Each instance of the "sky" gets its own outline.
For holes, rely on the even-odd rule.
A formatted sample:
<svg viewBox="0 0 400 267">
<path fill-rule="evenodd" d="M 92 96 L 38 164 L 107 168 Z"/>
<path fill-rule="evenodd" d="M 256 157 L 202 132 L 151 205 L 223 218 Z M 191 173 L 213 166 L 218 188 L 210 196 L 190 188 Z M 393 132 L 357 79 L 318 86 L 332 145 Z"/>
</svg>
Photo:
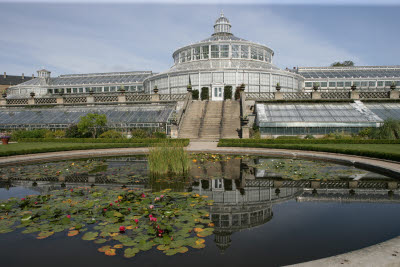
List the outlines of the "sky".
<svg viewBox="0 0 400 267">
<path fill-rule="evenodd" d="M 327 66 L 336 61 L 352 60 L 358 65 L 400 65 L 400 53 L 398 48 L 400 43 L 399 27 L 400 1 L 388 0 L 375 1 L 371 0 L 348 0 L 344 1 L 316 0 L 295 1 L 291 0 L 270 1 L 252 0 L 248 1 L 232 0 L 213 1 L 209 0 L 196 1 L 142 0 L 97 1 L 91 0 L 82 1 L 72 0 L 57 1 L 53 0 L 37 2 L 30 0 L 21 1 L 17 0 L 10 1 L 0 0 L 0 73 L 6 72 L 12 75 L 27 75 L 36 74 L 36 70 L 44 67 L 52 72 L 53 77 L 61 74 L 127 71 L 148 71 L 159 72 L 168 70 L 173 64 L 172 53 L 180 47 L 208 38 L 213 32 L 213 26 L 222 9 L 232 25 L 232 33 L 239 37 L 268 46 L 276 52 L 272 62 L 280 68 L 299 66 Z"/>
</svg>

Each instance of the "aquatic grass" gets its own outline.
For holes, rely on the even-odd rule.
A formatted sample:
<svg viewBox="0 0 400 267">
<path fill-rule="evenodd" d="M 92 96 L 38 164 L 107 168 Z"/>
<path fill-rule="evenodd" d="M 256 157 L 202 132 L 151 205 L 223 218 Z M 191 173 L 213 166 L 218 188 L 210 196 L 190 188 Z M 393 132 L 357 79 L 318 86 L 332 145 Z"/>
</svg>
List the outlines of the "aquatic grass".
<svg viewBox="0 0 400 267">
<path fill-rule="evenodd" d="M 183 144 L 177 143 L 173 144 L 163 143 L 151 148 L 148 158 L 149 168 L 151 173 L 156 174 L 168 174 L 166 173 L 180 174 L 187 173 L 190 167 L 190 159 L 187 152 L 183 149 Z"/>
</svg>

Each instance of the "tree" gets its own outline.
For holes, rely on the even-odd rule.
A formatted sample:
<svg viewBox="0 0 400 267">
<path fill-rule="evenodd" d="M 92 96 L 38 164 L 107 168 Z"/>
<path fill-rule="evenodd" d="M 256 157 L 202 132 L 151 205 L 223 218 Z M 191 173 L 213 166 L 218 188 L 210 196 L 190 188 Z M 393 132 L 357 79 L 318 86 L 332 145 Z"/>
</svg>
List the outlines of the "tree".
<svg viewBox="0 0 400 267">
<path fill-rule="evenodd" d="M 354 66 L 354 62 L 353 61 L 349 61 L 350 60 L 346 61 L 340 62 L 335 62 L 330 65 L 333 67 L 345 67 Z"/>
<path fill-rule="evenodd" d="M 83 135 L 90 134 L 91 134 L 93 138 L 96 138 L 99 134 L 100 130 L 106 126 L 107 122 L 107 118 L 105 114 L 99 115 L 101 114 L 93 113 L 89 113 L 85 116 L 81 116 L 79 123 L 77 124 L 79 132 Z"/>
</svg>

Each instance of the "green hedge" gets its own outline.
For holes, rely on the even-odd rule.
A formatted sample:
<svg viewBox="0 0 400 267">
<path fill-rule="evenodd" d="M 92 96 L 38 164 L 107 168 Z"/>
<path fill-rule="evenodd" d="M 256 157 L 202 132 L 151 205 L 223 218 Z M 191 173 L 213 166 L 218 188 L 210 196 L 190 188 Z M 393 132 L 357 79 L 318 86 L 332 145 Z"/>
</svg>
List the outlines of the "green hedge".
<svg viewBox="0 0 400 267">
<path fill-rule="evenodd" d="M 237 143 L 229 146 L 236 147 L 242 147 L 263 148 L 286 149 L 304 150 L 313 151 L 329 152 L 336 153 L 353 155 L 369 157 L 385 159 L 395 161 L 400 161 L 400 154 L 396 154 L 388 152 L 365 151 L 354 149 L 333 148 L 325 147 L 318 147 L 306 145 L 284 144 L 272 144 L 250 143 Z M 224 145 L 218 144 L 218 146 L 226 146 Z"/>
<path fill-rule="evenodd" d="M 186 146 L 189 144 L 190 139 L 175 139 L 153 138 L 144 138 L 146 139 L 133 138 L 129 139 L 125 138 L 118 139 L 98 138 L 41 138 L 21 138 L 16 140 L 19 142 L 35 142 L 58 143 L 110 143 L 117 144 L 115 143 L 126 144 L 141 144 L 142 147 L 145 144 L 168 143 L 180 143 Z"/>
<path fill-rule="evenodd" d="M 241 146 L 241 144 L 253 144 L 257 145 L 270 144 L 400 144 L 400 140 L 368 139 L 220 139 L 218 146 Z"/>
<path fill-rule="evenodd" d="M 65 147 L 57 147 L 35 148 L 22 150 L 8 151 L 0 151 L 0 157 L 19 155 L 30 154 L 38 153 L 53 152 L 65 151 L 80 150 L 99 149 L 116 148 L 125 148 L 146 147 L 150 145 L 150 144 L 129 143 L 126 143 L 122 144 L 96 144 L 95 146 L 82 144 L 81 146 Z"/>
</svg>

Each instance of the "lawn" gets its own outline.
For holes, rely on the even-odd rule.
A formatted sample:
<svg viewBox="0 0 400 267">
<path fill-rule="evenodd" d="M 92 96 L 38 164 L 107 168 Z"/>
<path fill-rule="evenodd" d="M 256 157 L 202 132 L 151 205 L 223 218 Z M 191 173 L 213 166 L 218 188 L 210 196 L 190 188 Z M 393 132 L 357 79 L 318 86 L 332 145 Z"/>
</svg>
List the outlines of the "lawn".
<svg viewBox="0 0 400 267">
<path fill-rule="evenodd" d="M 233 141 L 225 144 L 220 143 L 220 146 L 245 147 L 252 147 L 286 149 L 308 150 L 313 151 L 321 151 L 337 153 L 348 154 L 371 157 L 379 158 L 397 161 L 400 161 L 400 144 L 308 144 L 310 143 L 302 144 L 297 144 L 293 143 L 285 144 L 279 144 L 263 143 L 264 142 L 256 143 L 241 143 Z"/>
</svg>

